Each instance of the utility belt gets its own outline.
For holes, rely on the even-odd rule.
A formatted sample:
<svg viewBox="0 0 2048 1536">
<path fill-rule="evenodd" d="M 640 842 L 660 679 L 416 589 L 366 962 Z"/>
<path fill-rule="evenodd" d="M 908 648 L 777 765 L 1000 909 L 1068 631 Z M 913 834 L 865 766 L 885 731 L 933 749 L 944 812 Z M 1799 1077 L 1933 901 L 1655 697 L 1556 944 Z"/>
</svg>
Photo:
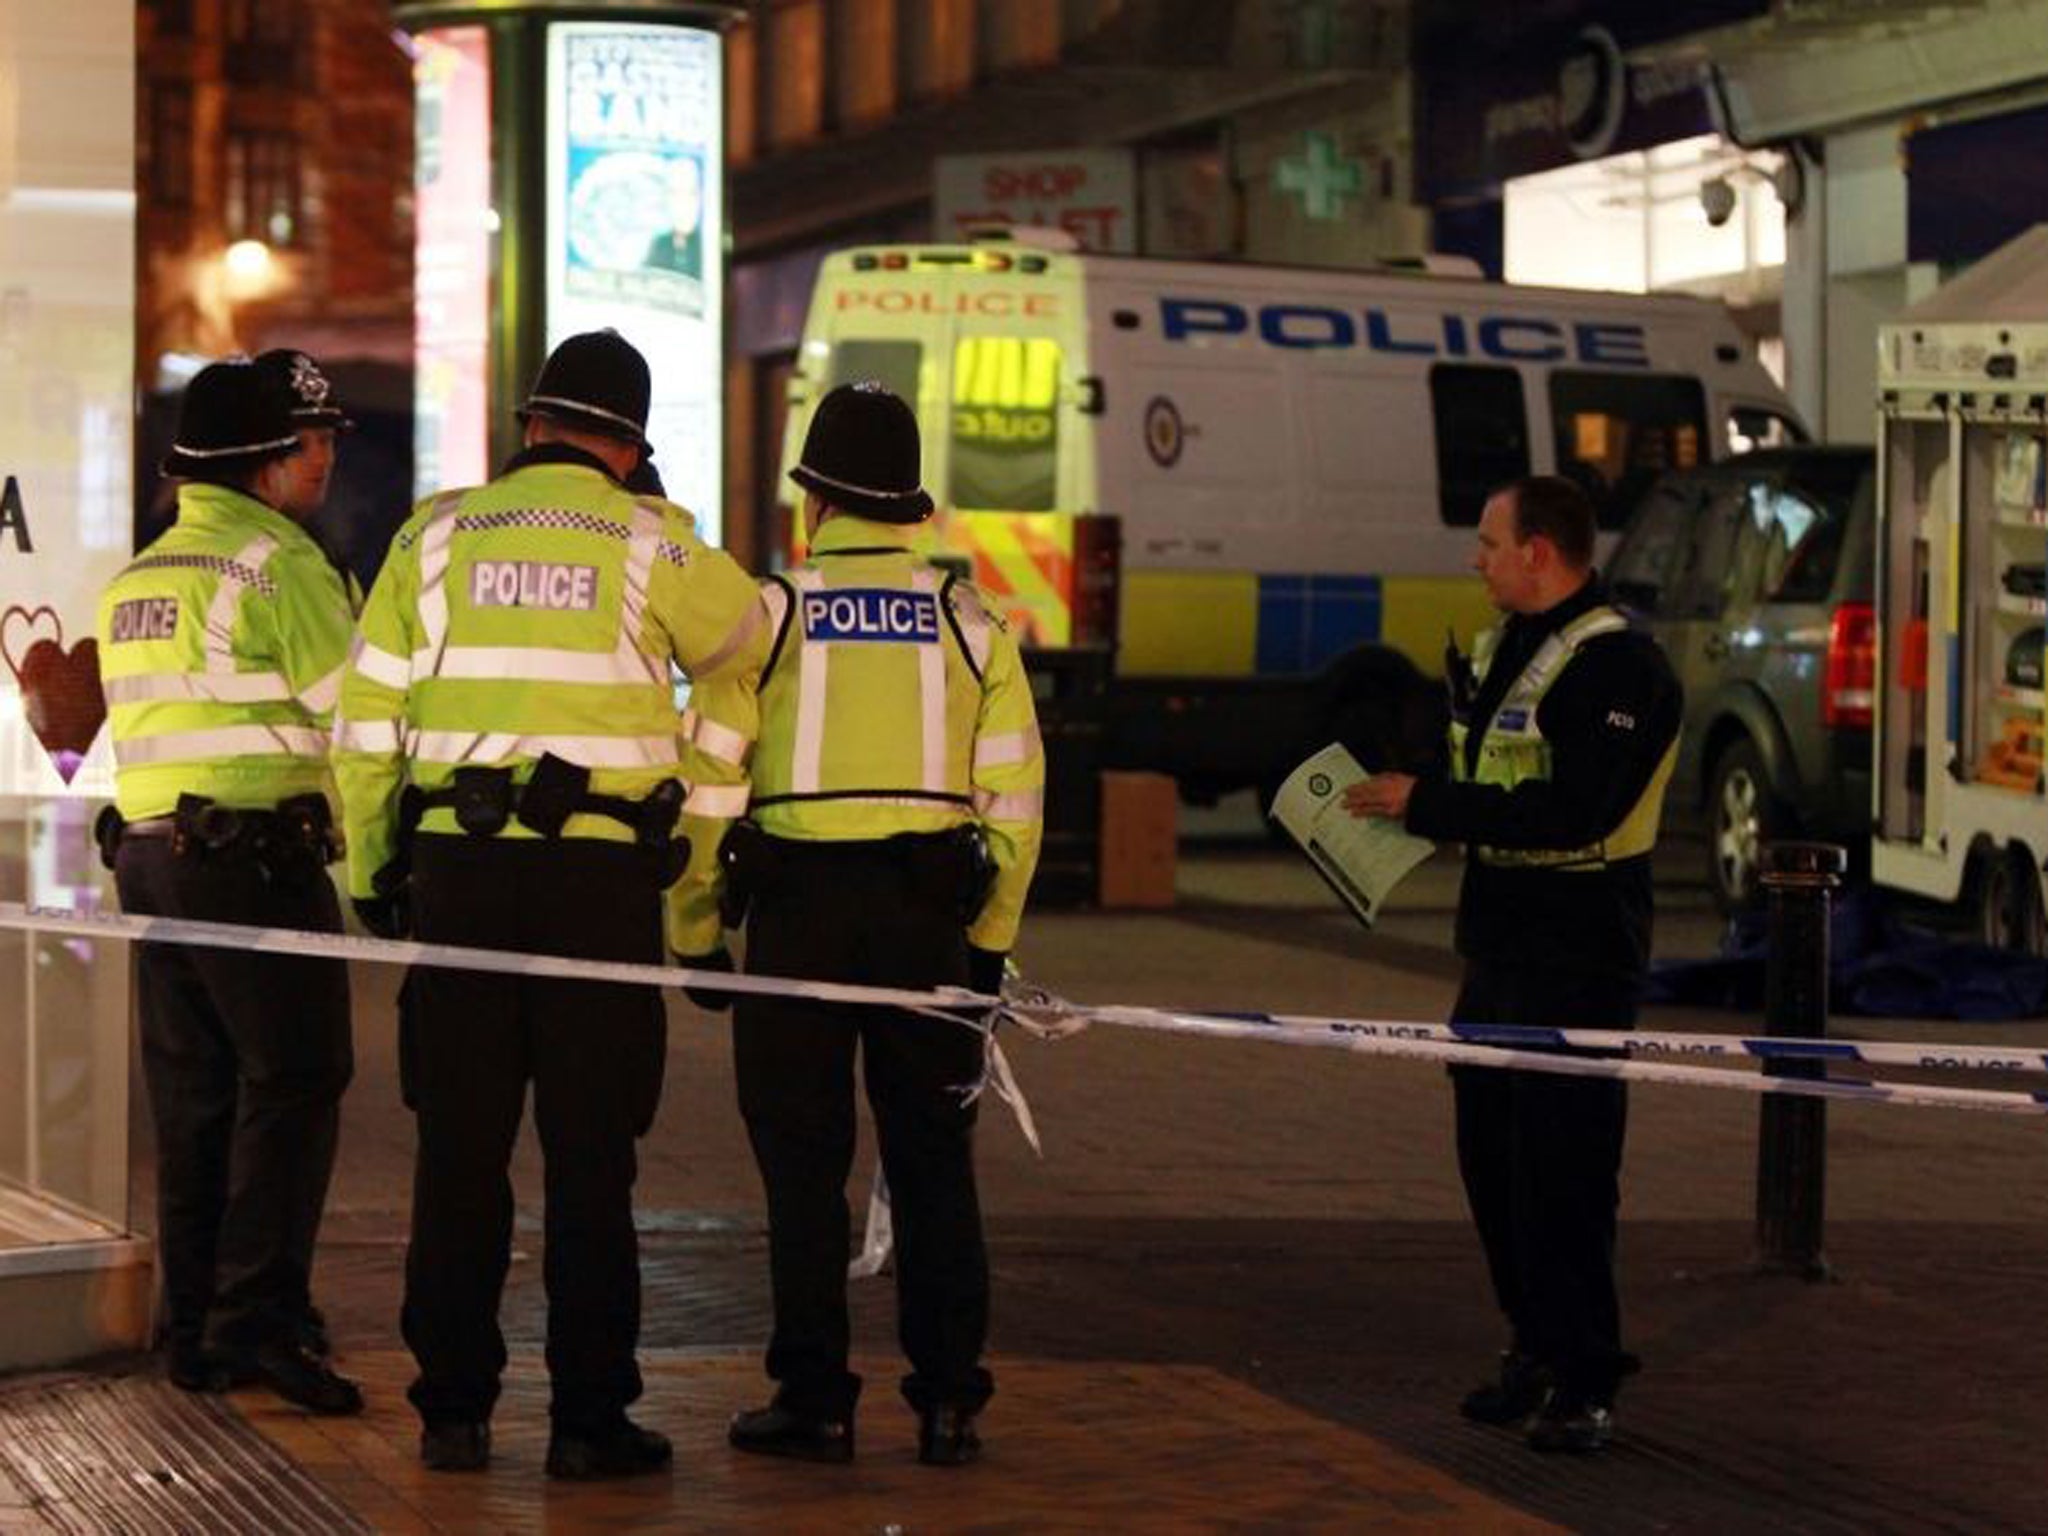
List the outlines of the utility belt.
<svg viewBox="0 0 2048 1536">
<path fill-rule="evenodd" d="M 121 844 L 137 837 L 166 839 L 174 856 L 224 859 L 242 857 L 254 860 L 268 875 L 281 872 L 286 865 L 303 866 L 308 854 L 319 867 L 341 858 L 343 848 L 326 796 L 312 791 L 287 798 L 271 809 L 228 807 L 205 796 L 181 794 L 172 814 L 128 823 L 112 804 L 102 809 L 95 821 L 94 834 L 103 865 L 112 870 Z"/>
<path fill-rule="evenodd" d="M 751 821 L 740 821 L 727 830 L 719 856 L 724 876 L 720 918 L 728 928 L 740 928 L 752 903 L 758 896 L 794 881 L 815 879 L 834 862 L 879 857 L 900 862 L 920 896 L 957 911 L 963 927 L 973 924 L 988 901 L 998 871 L 982 827 L 969 823 L 937 833 L 904 833 L 881 839 L 852 841 L 797 840 L 774 837 Z"/>
<path fill-rule="evenodd" d="M 560 837 L 570 816 L 579 814 L 606 817 L 628 828 L 636 845 L 662 855 L 662 887 L 678 880 L 687 863 L 689 842 L 674 835 L 685 795 L 680 781 L 667 779 L 639 800 L 589 790 L 590 769 L 545 753 L 524 783 L 515 782 L 511 768 L 457 767 L 449 786 L 429 791 L 410 784 L 400 793 L 398 854 L 374 879 L 379 893 L 390 894 L 409 876 L 412 844 L 427 811 L 439 808 L 452 809 L 458 826 L 467 836 L 495 837 L 513 821 L 546 838 Z"/>
</svg>

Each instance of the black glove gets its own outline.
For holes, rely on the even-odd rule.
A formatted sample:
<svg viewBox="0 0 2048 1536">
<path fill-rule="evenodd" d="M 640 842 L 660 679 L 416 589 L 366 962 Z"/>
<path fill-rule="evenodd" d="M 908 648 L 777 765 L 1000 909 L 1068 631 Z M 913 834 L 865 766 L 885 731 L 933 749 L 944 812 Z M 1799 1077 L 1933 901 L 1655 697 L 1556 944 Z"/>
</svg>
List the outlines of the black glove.
<svg viewBox="0 0 2048 1536">
<path fill-rule="evenodd" d="M 730 953 L 722 947 L 705 955 L 693 956 L 678 954 L 674 957 L 681 967 L 693 970 L 733 974 L 735 967 Z M 713 1012 L 723 1012 L 730 1009 L 735 995 L 729 991 L 704 987 L 684 986 L 684 992 L 698 1007 Z"/>
<path fill-rule="evenodd" d="M 397 891 L 366 898 L 352 898 L 353 909 L 364 928 L 377 937 L 392 940 L 407 939 L 411 933 L 411 917 L 408 895 L 401 886 Z"/>
<path fill-rule="evenodd" d="M 977 993 L 1000 997 L 1008 957 L 1007 953 L 983 949 L 970 944 L 968 948 L 970 987 Z"/>
</svg>

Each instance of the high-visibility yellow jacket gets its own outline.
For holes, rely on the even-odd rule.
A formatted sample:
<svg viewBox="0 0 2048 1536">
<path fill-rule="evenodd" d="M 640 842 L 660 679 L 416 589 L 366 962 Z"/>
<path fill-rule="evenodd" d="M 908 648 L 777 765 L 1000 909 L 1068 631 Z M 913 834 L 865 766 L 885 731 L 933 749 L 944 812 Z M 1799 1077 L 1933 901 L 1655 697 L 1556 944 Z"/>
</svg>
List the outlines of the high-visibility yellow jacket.
<svg viewBox="0 0 2048 1536">
<path fill-rule="evenodd" d="M 967 934 L 978 947 L 1005 952 L 1013 946 L 1042 839 L 1044 759 L 1031 693 L 1016 641 L 974 587 L 932 566 L 908 549 L 909 529 L 837 513 L 822 525 L 807 562 L 762 584 L 776 636 L 761 683 L 759 735 L 752 752 L 752 819 L 773 837 L 842 842 L 941 831 L 973 821 L 984 828 L 998 871 L 991 897 Z"/>
<path fill-rule="evenodd" d="M 447 492 L 421 503 L 397 534 L 367 603 L 342 687 L 335 729 L 335 767 L 344 807 L 351 895 L 371 896 L 376 875 L 397 853 L 399 798 L 408 782 L 428 791 L 448 786 L 458 767 L 506 767 L 521 782 L 544 753 L 589 769 L 592 792 L 637 800 L 671 778 L 687 785 L 681 833 L 691 839 L 691 863 L 711 861 L 725 826 L 745 810 L 744 768 L 693 747 L 676 712 L 673 666 L 694 680 L 719 680 L 721 715 L 706 730 L 752 738 L 755 682 L 768 633 L 756 585 L 728 555 L 701 542 L 688 512 L 656 496 L 634 496 L 574 449 L 545 448 L 522 454 L 509 471 L 483 487 Z M 633 833 L 611 817 L 579 813 L 568 818 L 561 835 L 629 842 Z M 451 809 L 435 808 L 420 824 L 429 833 L 458 831 Z M 536 836 L 514 818 L 500 836 Z"/>
<path fill-rule="evenodd" d="M 1449 729 L 1452 779 L 1512 788 L 1518 783 L 1551 778 L 1551 750 L 1539 727 L 1539 705 L 1581 647 L 1594 637 L 1628 630 L 1628 619 L 1612 606 L 1602 604 L 1590 608 L 1546 638 L 1516 676 L 1487 723 L 1471 773 L 1466 772 L 1468 725 L 1454 718 Z M 1514 849 L 1472 845 L 1471 855 L 1484 863 L 1575 871 L 1597 870 L 1612 861 L 1649 854 L 1657 841 L 1665 793 L 1676 762 L 1676 740 L 1664 752 L 1648 783 L 1619 823 L 1598 842 L 1572 849 Z M 1484 683 L 1498 645 L 1499 630 L 1487 630 L 1475 642 L 1473 664 L 1475 689 Z"/>
<path fill-rule="evenodd" d="M 175 524 L 108 586 L 97 609 L 97 642 L 114 748 L 117 808 L 131 822 L 169 814 L 187 792 L 236 808 L 265 808 L 305 792 L 334 795 L 328 762 L 329 726 L 349 645 L 351 614 L 341 580 L 311 537 L 289 518 L 243 492 L 208 484 L 181 485 Z"/>
</svg>

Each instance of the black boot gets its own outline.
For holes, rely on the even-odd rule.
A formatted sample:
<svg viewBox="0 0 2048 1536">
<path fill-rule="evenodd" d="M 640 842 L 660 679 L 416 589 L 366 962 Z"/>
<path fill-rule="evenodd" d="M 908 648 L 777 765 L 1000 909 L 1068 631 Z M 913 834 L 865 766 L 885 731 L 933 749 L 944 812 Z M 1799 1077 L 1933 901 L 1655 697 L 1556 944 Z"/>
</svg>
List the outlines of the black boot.
<svg viewBox="0 0 2048 1536">
<path fill-rule="evenodd" d="M 282 1398 L 323 1417 L 360 1414 L 364 1403 L 358 1384 L 336 1372 L 327 1361 L 312 1353 L 295 1339 L 290 1342 L 271 1342 L 234 1356 L 228 1366 L 235 1385 L 258 1384 L 268 1388 Z"/>
<path fill-rule="evenodd" d="M 1531 1448 L 1543 1452 L 1581 1454 L 1597 1452 L 1610 1443 L 1614 1428 L 1613 1401 L 1561 1387 L 1552 1390 L 1526 1429 L 1526 1439 Z"/>
<path fill-rule="evenodd" d="M 1461 1400 L 1460 1413 L 1469 1420 L 1487 1425 L 1507 1425 L 1520 1423 L 1541 1407 L 1551 1386 L 1550 1371 L 1531 1357 L 1511 1348 L 1501 1352 L 1498 1380 L 1474 1388 Z"/>
<path fill-rule="evenodd" d="M 444 1421 L 424 1425 L 420 1439 L 420 1455 L 423 1464 L 430 1470 L 453 1472 L 479 1471 L 488 1466 L 492 1442 L 488 1423 L 465 1421 Z"/>
<path fill-rule="evenodd" d="M 216 1355 L 197 1344 L 188 1343 L 169 1346 L 166 1374 L 173 1385 L 184 1391 L 194 1393 L 218 1393 L 226 1391 L 233 1384 L 227 1364 Z"/>
<path fill-rule="evenodd" d="M 310 1353 L 324 1360 L 332 1357 L 332 1344 L 324 1313 L 317 1307 L 309 1304 L 299 1319 L 296 1330 L 296 1341 Z"/>
<path fill-rule="evenodd" d="M 921 1411 L 918 1444 L 918 1460 L 925 1465 L 955 1466 L 967 1464 L 978 1459 L 983 1445 L 975 1429 L 975 1412 L 954 1406 L 942 1404 Z"/>
<path fill-rule="evenodd" d="M 672 1462 L 672 1443 L 663 1435 L 636 1425 L 622 1416 L 614 1427 L 594 1434 L 580 1434 L 558 1428 L 551 1434 L 545 1468 L 550 1477 L 571 1480 L 594 1480 L 632 1476 L 662 1470 Z"/>
<path fill-rule="evenodd" d="M 856 1451 L 852 1417 L 832 1418 L 805 1414 L 777 1403 L 740 1413 L 729 1422 L 728 1441 L 732 1447 L 749 1453 L 827 1463 L 849 1463 Z"/>
</svg>

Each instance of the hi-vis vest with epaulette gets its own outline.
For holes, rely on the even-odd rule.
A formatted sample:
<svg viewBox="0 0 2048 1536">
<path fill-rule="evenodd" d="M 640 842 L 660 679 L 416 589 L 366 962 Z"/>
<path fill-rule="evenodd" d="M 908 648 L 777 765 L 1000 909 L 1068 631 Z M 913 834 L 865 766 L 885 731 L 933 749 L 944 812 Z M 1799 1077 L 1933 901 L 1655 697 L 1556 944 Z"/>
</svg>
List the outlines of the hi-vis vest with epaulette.
<svg viewBox="0 0 2048 1536">
<path fill-rule="evenodd" d="M 131 823 L 171 813 L 182 793 L 241 809 L 267 808 L 295 795 L 334 792 L 328 763 L 329 727 L 349 646 L 352 613 L 341 579 L 311 537 L 288 517 L 238 490 L 191 482 L 180 487 L 176 524 L 110 583 L 99 603 L 96 640 L 115 756 L 117 808 Z"/>
<path fill-rule="evenodd" d="M 753 755 L 751 817 L 768 834 L 798 840 L 872 840 L 978 822 L 985 828 L 998 871 L 994 891 L 969 937 L 984 948 L 1007 950 L 1014 939 L 1041 840 L 1044 764 L 1034 705 L 1015 642 L 972 585 L 949 576 L 897 542 L 879 525 L 841 516 L 821 527 L 809 561 L 764 583 L 763 593 L 779 634 L 760 685 L 761 733 Z"/>
<path fill-rule="evenodd" d="M 591 792 L 638 801 L 668 779 L 687 783 L 682 826 L 695 861 L 711 859 L 725 824 L 745 809 L 746 789 L 737 751 L 709 752 L 702 743 L 750 733 L 752 718 L 686 731 L 676 712 L 671 664 L 700 680 L 739 662 L 764 625 L 755 584 L 728 556 L 701 543 L 685 510 L 655 496 L 635 497 L 598 469 L 580 463 L 534 462 L 486 484 L 432 498 L 400 529 L 370 596 L 342 687 L 333 745 L 349 840 L 349 889 L 363 897 L 397 850 L 398 796 L 407 783 L 440 790 L 464 767 L 509 768 L 521 780 L 544 754 L 589 769 Z M 562 836 L 623 842 L 634 834 L 610 817 L 577 813 L 562 828 Z M 420 823 L 424 833 L 457 832 L 452 810 L 436 807 Z M 497 835 L 516 838 L 535 835 L 514 819 Z"/>
<path fill-rule="evenodd" d="M 1481 740 L 1476 764 L 1467 772 L 1468 724 L 1455 718 L 1450 725 L 1451 770 L 1455 781 L 1512 787 L 1523 782 L 1549 780 L 1553 757 L 1537 720 L 1540 703 L 1583 644 L 1597 636 L 1626 631 L 1629 621 L 1610 605 L 1590 609 L 1547 637 L 1523 668 L 1494 711 Z M 1666 750 L 1647 786 L 1621 821 L 1603 840 L 1573 850 L 1509 849 L 1472 845 L 1472 855 L 1486 864 L 1579 871 L 1597 870 L 1612 862 L 1649 853 L 1656 843 L 1665 792 L 1676 761 L 1676 741 Z M 1501 631 L 1491 628 L 1476 638 L 1472 666 L 1475 691 L 1484 681 L 1498 646 Z"/>
</svg>

